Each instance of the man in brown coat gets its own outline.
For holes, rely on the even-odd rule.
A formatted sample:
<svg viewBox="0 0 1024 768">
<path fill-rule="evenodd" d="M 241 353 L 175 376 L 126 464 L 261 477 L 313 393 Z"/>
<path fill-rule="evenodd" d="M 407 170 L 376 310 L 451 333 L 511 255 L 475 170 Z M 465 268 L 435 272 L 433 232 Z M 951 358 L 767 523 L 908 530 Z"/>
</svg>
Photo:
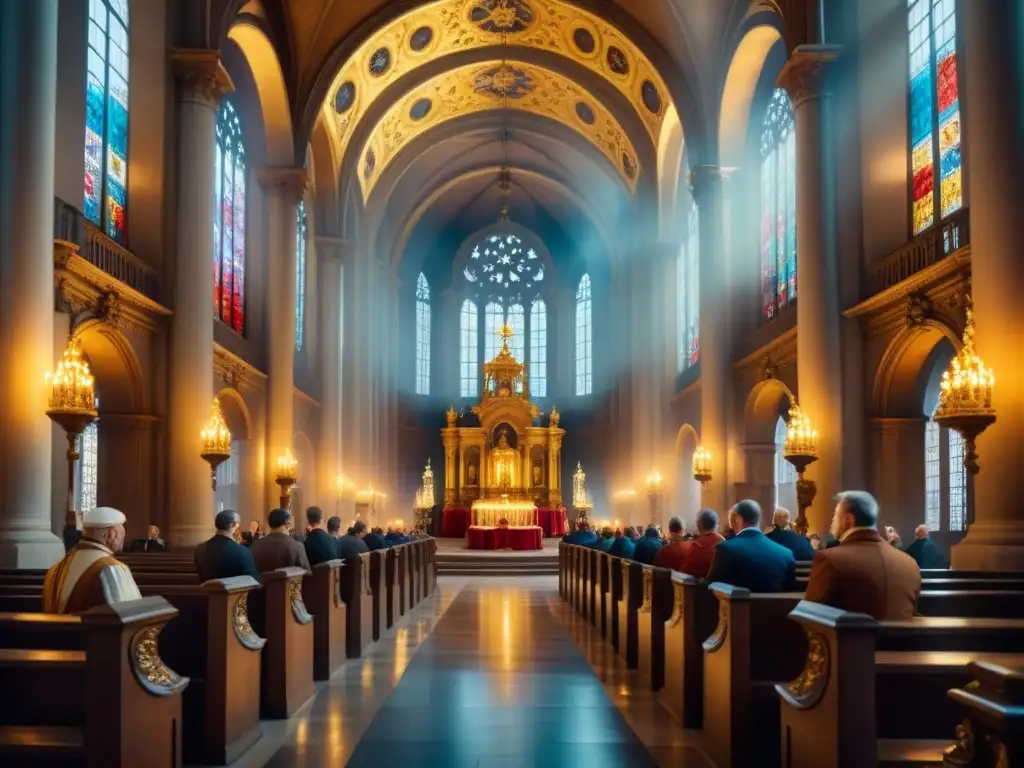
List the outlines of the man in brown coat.
<svg viewBox="0 0 1024 768">
<path fill-rule="evenodd" d="M 878 507 L 876 500 L 866 491 L 849 491 L 838 494 L 831 532 L 841 545 L 816 553 L 804 599 L 848 611 L 869 614 L 877 620 L 906 620 L 914 617 L 917 599 L 921 589 L 921 575 L 917 565 L 911 557 L 888 544 L 877 529 Z"/>
<path fill-rule="evenodd" d="M 289 535 L 292 522 L 290 512 L 281 508 L 276 508 L 270 512 L 268 521 L 270 533 L 252 544 L 251 552 L 258 569 L 262 573 L 285 567 L 298 567 L 310 571 L 310 566 L 304 546 Z"/>
</svg>

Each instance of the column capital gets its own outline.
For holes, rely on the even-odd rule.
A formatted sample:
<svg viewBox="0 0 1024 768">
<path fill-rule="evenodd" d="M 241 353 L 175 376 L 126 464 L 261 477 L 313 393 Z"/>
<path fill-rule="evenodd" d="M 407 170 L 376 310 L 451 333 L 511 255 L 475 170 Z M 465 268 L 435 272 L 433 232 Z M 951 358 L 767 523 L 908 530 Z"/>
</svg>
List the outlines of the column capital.
<svg viewBox="0 0 1024 768">
<path fill-rule="evenodd" d="M 183 99 L 187 101 L 199 101 L 215 109 L 223 95 L 234 91 L 234 85 L 229 75 L 221 62 L 219 51 L 206 49 L 192 49 L 172 48 L 171 57 L 175 75 L 183 84 Z"/>
<path fill-rule="evenodd" d="M 308 181 L 305 169 L 284 166 L 279 167 L 265 167 L 256 169 L 256 177 L 262 188 L 267 192 L 280 194 L 292 205 L 297 205 L 304 195 Z"/>
<path fill-rule="evenodd" d="M 354 249 L 354 245 L 352 241 L 347 239 L 333 236 L 319 235 L 315 237 L 315 243 L 317 251 L 317 256 L 320 261 L 335 261 L 344 265 L 349 262 Z"/>
<path fill-rule="evenodd" d="M 828 95 L 828 72 L 840 56 L 843 47 L 836 45 L 801 45 L 794 49 L 777 79 L 777 84 L 788 92 L 795 108 L 805 101 L 822 98 Z"/>
<path fill-rule="evenodd" d="M 720 189 L 722 184 L 738 169 L 731 167 L 725 167 L 709 164 L 695 165 L 691 170 L 688 180 L 693 194 L 699 205 L 700 199 L 707 193 L 716 188 Z"/>
</svg>

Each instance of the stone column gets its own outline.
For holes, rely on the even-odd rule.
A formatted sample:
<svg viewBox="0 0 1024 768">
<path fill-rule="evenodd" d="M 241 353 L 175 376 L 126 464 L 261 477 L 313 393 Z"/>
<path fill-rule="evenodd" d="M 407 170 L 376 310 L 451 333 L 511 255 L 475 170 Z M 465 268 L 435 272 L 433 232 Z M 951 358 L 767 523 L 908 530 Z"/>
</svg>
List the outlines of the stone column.
<svg viewBox="0 0 1024 768">
<path fill-rule="evenodd" d="M 712 459 L 712 480 L 701 489 L 701 506 L 715 509 L 724 518 L 731 501 L 728 456 L 728 414 L 731 386 L 730 367 L 731 341 L 727 330 L 729 321 L 726 297 L 727 275 L 725 252 L 725 209 L 724 184 L 729 172 L 717 166 L 699 165 L 692 169 L 693 194 L 699 210 L 700 352 L 700 377 L 701 409 L 700 442 L 710 451 Z"/>
<path fill-rule="evenodd" d="M 841 315 L 839 299 L 839 273 L 837 256 L 835 146 L 829 135 L 831 100 L 827 85 L 830 66 L 838 59 L 840 49 L 835 46 L 799 46 L 792 54 L 778 81 L 789 93 L 794 106 L 797 141 L 797 266 L 798 270 L 797 325 L 798 402 L 819 435 L 819 460 L 809 468 L 806 476 L 817 484 L 816 499 L 808 511 L 809 532 L 823 532 L 828 529 L 833 510 L 832 497 L 843 488 L 843 416 L 841 342 Z"/>
<path fill-rule="evenodd" d="M 925 457 L 925 431 L 926 419 L 922 416 L 903 418 L 875 418 L 871 420 L 871 446 L 874 459 L 871 476 L 871 485 L 884 517 L 884 524 L 894 526 L 907 544 L 911 541 L 915 527 L 924 521 L 924 513 L 926 505 L 925 488 L 925 470 L 923 460 L 909 461 L 906 457 Z M 942 478 L 948 478 L 948 473 L 943 473 Z"/>
<path fill-rule="evenodd" d="M 980 469 L 975 485 L 975 519 L 965 539 L 952 549 L 952 566 L 957 569 L 1024 570 L 1024 513 L 1019 503 L 1024 463 L 1024 387 L 1019 383 L 1024 336 L 1024 325 L 1020 321 L 1020 302 L 1024 292 L 1024 263 L 1020 251 L 1024 236 L 1024 223 L 1017 208 L 1024 190 L 1024 105 L 1019 97 L 1024 71 L 1024 53 L 1018 39 L 1024 13 L 1020 3 L 971 2 L 962 4 L 964 59 L 971 64 L 963 69 L 965 98 L 963 121 L 966 144 L 965 170 L 971 213 L 972 290 L 977 351 L 985 364 L 993 369 L 996 383 L 993 401 L 998 419 L 977 441 Z"/>
<path fill-rule="evenodd" d="M 342 327 L 344 264 L 348 253 L 348 242 L 338 238 L 320 236 L 315 239 L 320 269 L 320 325 L 319 332 L 321 355 L 320 359 L 322 414 L 319 457 L 322 497 L 335 500 L 333 514 L 340 514 L 340 490 L 336 482 L 343 471 L 342 456 L 342 410 L 343 394 L 342 371 Z"/>
<path fill-rule="evenodd" d="M 214 321 L 212 266 L 213 262 L 213 178 L 216 111 L 221 95 L 234 89 L 216 50 L 178 50 L 171 54 L 179 81 L 178 128 L 179 138 L 177 162 L 178 192 L 173 316 L 170 338 L 170 382 L 168 402 L 168 428 L 170 540 L 176 547 L 193 545 L 209 537 L 214 504 L 209 467 L 201 458 L 200 431 L 210 419 L 214 384 L 213 335 Z"/>
<path fill-rule="evenodd" d="M 0 418 L 3 424 L 0 445 L 0 473 L 5 493 L 5 508 L 0 520 L 0 567 L 47 568 L 63 555 L 63 546 L 51 529 L 52 442 L 57 434 L 45 414 L 47 403 L 46 372 L 54 369 L 53 229 L 58 0 L 43 0 L 33 3 L 3 3 L 0 12 L 0 57 L 5 83 L 2 92 L 3 116 L 0 120 L 2 184 L 0 207 L 5 216 L 0 232 L 0 359 L 4 362 L 0 388 Z"/>
<path fill-rule="evenodd" d="M 293 449 L 294 419 L 294 383 L 297 237 L 297 206 L 305 190 L 306 180 L 305 170 L 287 167 L 259 169 L 257 176 L 266 197 L 268 254 L 267 392 L 266 446 L 267 488 L 266 506 L 270 509 L 279 505 L 280 490 L 274 481 L 277 457 Z M 300 466 L 298 470 L 300 478 L 311 468 Z M 292 510 L 294 515 L 302 510 Z"/>
</svg>

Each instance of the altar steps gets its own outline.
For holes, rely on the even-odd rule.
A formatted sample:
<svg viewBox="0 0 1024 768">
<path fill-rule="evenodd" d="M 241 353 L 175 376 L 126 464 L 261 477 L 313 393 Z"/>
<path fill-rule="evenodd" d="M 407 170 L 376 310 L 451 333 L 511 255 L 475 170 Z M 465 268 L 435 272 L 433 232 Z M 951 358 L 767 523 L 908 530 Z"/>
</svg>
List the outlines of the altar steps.
<svg viewBox="0 0 1024 768">
<path fill-rule="evenodd" d="M 438 574 L 446 576 L 498 576 L 505 577 L 558 575 L 558 560 L 557 551 L 539 553 L 521 554 L 506 552 L 476 553 L 463 552 L 449 553 L 438 551 L 436 555 Z"/>
</svg>

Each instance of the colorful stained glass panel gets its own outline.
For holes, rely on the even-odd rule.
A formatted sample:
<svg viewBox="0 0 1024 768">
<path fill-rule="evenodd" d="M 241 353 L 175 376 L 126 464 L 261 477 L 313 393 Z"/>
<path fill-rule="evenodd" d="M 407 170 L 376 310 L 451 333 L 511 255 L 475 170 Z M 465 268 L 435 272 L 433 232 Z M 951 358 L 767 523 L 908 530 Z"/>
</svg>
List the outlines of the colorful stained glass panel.
<svg viewBox="0 0 1024 768">
<path fill-rule="evenodd" d="M 215 278 L 214 296 L 216 316 L 241 335 L 245 330 L 246 166 L 239 117 L 230 101 L 224 100 L 218 112 L 216 130 L 216 149 L 214 189 L 215 193 L 214 234 Z"/>
<path fill-rule="evenodd" d="M 776 89 L 767 110 L 761 136 L 761 244 L 762 320 L 767 321 L 776 316 L 779 309 L 794 299 L 796 292 L 796 153 L 794 115 L 788 94 L 782 89 Z"/>
</svg>

